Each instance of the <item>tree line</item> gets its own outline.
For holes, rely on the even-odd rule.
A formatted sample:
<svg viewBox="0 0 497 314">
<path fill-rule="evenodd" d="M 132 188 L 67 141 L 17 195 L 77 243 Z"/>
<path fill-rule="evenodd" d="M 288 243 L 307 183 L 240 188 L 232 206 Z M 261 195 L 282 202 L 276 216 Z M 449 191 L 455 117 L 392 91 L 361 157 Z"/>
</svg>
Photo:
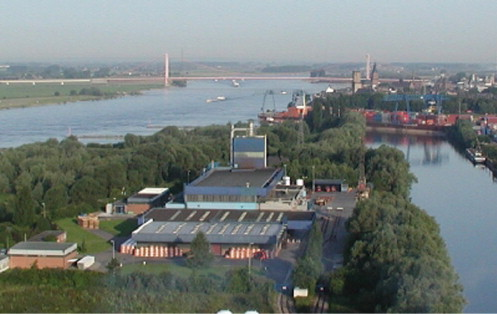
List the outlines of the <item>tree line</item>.
<svg viewBox="0 0 497 314">
<path fill-rule="evenodd" d="M 374 184 L 374 192 L 371 198 L 359 202 L 354 210 L 353 215 L 347 223 L 350 239 L 346 254 L 346 263 L 343 269 L 332 275 L 330 286 L 332 293 L 332 302 L 338 304 L 341 310 L 365 312 L 461 312 L 465 303 L 457 275 L 453 268 L 444 242 L 440 235 L 440 229 L 434 218 L 410 202 L 409 195 L 410 186 L 416 179 L 408 172 L 409 166 L 402 153 L 394 148 L 382 146 L 375 150 L 368 150 L 366 161 L 366 173 L 369 181 Z"/>
<path fill-rule="evenodd" d="M 5 150 L 0 155 L 0 242 L 5 247 L 37 232 L 51 228 L 54 220 L 66 217 L 73 217 L 78 214 L 102 210 L 107 202 L 125 198 L 146 186 L 163 186 L 170 187 L 173 193 L 180 191 L 189 171 L 193 177 L 201 173 L 203 168 L 212 160 L 228 160 L 229 126 L 213 126 L 189 131 L 180 130 L 175 127 L 169 127 L 151 136 L 139 136 L 127 134 L 123 142 L 116 144 L 93 144 L 83 145 L 74 137 L 69 137 L 61 141 L 51 139 L 43 143 L 35 143 Z"/>
</svg>

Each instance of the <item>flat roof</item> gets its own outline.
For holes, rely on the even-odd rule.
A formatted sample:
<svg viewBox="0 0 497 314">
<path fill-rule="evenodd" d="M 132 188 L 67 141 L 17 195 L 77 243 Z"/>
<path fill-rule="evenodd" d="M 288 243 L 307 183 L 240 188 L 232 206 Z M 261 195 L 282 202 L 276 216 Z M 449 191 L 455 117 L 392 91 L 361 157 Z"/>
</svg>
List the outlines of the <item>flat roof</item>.
<svg viewBox="0 0 497 314">
<path fill-rule="evenodd" d="M 152 219 L 155 221 L 165 221 L 188 222 L 264 222 L 279 223 L 286 222 L 286 212 L 279 211 L 231 210 L 183 209 L 153 208 L 144 214 L 144 219 Z"/>
<path fill-rule="evenodd" d="M 162 242 L 171 243 L 191 243 L 199 231 L 203 232 L 210 243 L 225 244 L 238 244 L 243 243 L 266 244 L 276 244 L 285 229 L 285 225 L 278 223 L 266 223 L 220 222 L 189 222 L 169 221 L 165 222 L 161 221 L 152 221 L 143 225 L 132 233 L 132 239 L 137 242 L 154 243 Z"/>
<path fill-rule="evenodd" d="M 58 256 L 64 256 L 76 250 L 77 248 L 77 243 L 60 243 L 54 242 L 32 241 L 28 241 L 24 242 L 20 242 L 16 244 L 8 250 L 8 255 L 35 255 Z"/>
<path fill-rule="evenodd" d="M 276 168 L 254 169 L 223 169 L 215 168 L 190 184 L 194 186 L 205 187 L 213 186 L 218 187 L 247 187 L 247 182 L 250 187 L 256 187 L 261 188 L 265 186 L 273 177 L 280 170 Z"/>
<path fill-rule="evenodd" d="M 156 194 L 161 194 L 169 190 L 168 188 L 153 188 L 147 187 L 149 188 L 145 188 L 139 191 L 137 194 L 153 194 L 158 195 Z"/>
<path fill-rule="evenodd" d="M 127 200 L 128 203 L 146 203 L 151 202 L 158 198 L 165 193 L 169 191 L 169 188 L 146 188 L 130 196 Z"/>
</svg>

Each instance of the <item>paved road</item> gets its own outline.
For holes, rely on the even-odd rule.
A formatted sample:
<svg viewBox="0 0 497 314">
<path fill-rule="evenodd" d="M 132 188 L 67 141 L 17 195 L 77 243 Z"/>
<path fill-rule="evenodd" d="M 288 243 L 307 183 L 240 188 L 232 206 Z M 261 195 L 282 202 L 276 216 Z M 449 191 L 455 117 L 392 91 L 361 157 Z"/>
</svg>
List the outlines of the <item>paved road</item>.
<svg viewBox="0 0 497 314">
<path fill-rule="evenodd" d="M 332 198 L 332 202 L 325 206 L 319 207 L 317 209 L 318 216 L 329 220 L 328 229 L 324 236 L 323 258 L 322 260 L 325 270 L 326 271 L 330 271 L 343 264 L 343 256 L 348 235 L 345 224 L 347 220 L 351 217 L 354 208 L 356 204 L 356 194 L 354 190 L 350 192 L 338 192 L 328 193 Z"/>
</svg>

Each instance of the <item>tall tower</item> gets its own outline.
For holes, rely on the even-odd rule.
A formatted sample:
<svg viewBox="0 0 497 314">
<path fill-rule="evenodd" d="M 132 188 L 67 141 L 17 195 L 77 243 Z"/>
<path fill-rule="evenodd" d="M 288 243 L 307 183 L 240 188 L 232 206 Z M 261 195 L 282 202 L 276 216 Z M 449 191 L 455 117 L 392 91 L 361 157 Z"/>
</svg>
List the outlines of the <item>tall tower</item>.
<svg viewBox="0 0 497 314">
<path fill-rule="evenodd" d="M 352 74 L 352 92 L 355 93 L 361 88 L 362 88 L 361 73 L 360 71 L 353 71 Z"/>
<path fill-rule="evenodd" d="M 167 87 L 169 86 L 169 59 L 168 54 L 167 52 L 164 56 L 164 73 L 165 71 L 164 78 L 164 86 Z"/>
<path fill-rule="evenodd" d="M 370 80 L 371 78 L 371 72 L 370 55 L 368 54 L 366 54 L 366 80 Z"/>
</svg>

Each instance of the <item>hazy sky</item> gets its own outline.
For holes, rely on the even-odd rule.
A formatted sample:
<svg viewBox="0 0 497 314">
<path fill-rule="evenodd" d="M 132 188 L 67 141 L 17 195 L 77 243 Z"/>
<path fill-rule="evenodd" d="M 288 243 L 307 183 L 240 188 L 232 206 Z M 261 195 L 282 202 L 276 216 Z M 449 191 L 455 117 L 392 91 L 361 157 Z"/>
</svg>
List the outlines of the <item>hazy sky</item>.
<svg viewBox="0 0 497 314">
<path fill-rule="evenodd" d="M 282 0 L 278 1 L 264 0 L 196 0 L 113 0 L 5 0 L 0 2 L 0 36 L 1 40 L 0 63 L 20 61 L 65 61 L 98 60 L 160 61 L 166 51 L 173 60 L 198 60 L 286 62 L 363 62 L 366 53 L 370 53 L 374 62 L 464 62 L 497 63 L 497 1 L 485 0 L 411 0 L 407 1 L 367 0 Z"/>
</svg>

